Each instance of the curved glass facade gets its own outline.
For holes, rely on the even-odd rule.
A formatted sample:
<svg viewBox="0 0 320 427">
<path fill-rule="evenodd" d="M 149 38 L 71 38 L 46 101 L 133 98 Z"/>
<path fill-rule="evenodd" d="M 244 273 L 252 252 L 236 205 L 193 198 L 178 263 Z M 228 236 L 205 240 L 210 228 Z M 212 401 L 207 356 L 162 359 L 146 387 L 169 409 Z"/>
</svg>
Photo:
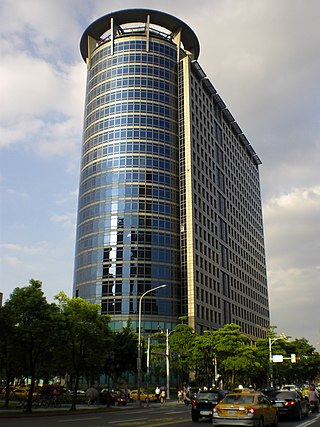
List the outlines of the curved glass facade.
<svg viewBox="0 0 320 427">
<path fill-rule="evenodd" d="M 180 316 L 198 333 L 236 322 L 251 339 L 264 336 L 269 324 L 269 310 L 259 173 L 260 160 L 239 126 L 197 61 L 200 47 L 196 36 L 188 26 L 178 19 L 162 12 L 142 9 L 128 9 L 103 16 L 88 27 L 81 38 L 80 51 L 88 69 L 82 151 L 74 282 L 74 295 L 101 305 L 101 311 L 111 316 L 113 329 L 118 330 L 131 319 L 133 328 L 137 329 L 140 297 L 146 292 L 166 283 L 167 287 L 144 295 L 141 308 L 143 333 L 174 328 Z"/>
<path fill-rule="evenodd" d="M 156 321 L 162 325 L 161 321 L 174 322 L 179 315 L 179 287 L 180 265 L 179 254 L 180 240 L 179 217 L 179 158 L 177 126 L 178 112 L 177 85 L 177 45 L 160 38 L 149 39 L 147 52 L 145 36 L 130 35 L 118 38 L 113 45 L 107 41 L 96 48 L 91 58 L 88 72 L 85 119 L 80 183 L 75 271 L 75 283 L 76 295 L 91 301 L 101 303 L 102 313 L 108 313 L 111 317 L 125 320 L 133 314 L 137 314 L 139 297 L 146 291 L 163 284 L 169 285 L 156 294 L 157 298 L 147 295 L 143 300 L 143 316 L 160 316 Z"/>
</svg>

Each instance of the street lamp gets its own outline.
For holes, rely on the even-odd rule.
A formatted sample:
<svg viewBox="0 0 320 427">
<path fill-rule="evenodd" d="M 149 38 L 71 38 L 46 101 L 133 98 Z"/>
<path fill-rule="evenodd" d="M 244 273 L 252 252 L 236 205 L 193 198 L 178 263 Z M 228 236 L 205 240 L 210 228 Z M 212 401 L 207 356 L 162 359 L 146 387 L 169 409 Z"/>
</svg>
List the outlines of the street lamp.
<svg viewBox="0 0 320 427">
<path fill-rule="evenodd" d="M 141 372 L 142 374 L 141 365 L 141 306 L 142 300 L 146 294 L 162 288 L 166 288 L 168 286 L 165 284 L 158 286 L 147 291 L 142 294 L 139 301 L 139 305 L 138 326 L 138 352 L 137 363 L 138 379 L 137 384 L 138 382 L 138 397 L 139 405 L 141 405 L 140 393 L 141 381 Z"/>
<path fill-rule="evenodd" d="M 272 338 L 269 337 L 268 339 L 269 345 L 269 377 L 270 387 L 273 387 L 273 363 L 272 350 L 272 346 L 277 340 L 282 339 L 286 340 L 288 337 L 283 333 L 281 333 L 278 337 Z"/>
<path fill-rule="evenodd" d="M 169 340 L 169 336 L 173 333 L 178 332 L 175 330 L 173 330 L 169 332 L 168 328 L 166 331 L 166 379 L 167 395 L 167 399 L 170 399 L 170 353 Z"/>
</svg>

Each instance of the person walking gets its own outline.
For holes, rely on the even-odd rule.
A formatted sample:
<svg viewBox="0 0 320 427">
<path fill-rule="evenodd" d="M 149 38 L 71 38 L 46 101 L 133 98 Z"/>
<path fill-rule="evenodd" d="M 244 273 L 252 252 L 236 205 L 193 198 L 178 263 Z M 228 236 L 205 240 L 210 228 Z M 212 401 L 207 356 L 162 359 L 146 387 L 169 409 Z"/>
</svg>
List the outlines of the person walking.
<svg viewBox="0 0 320 427">
<path fill-rule="evenodd" d="M 161 391 L 158 385 L 157 385 L 155 389 L 155 394 L 158 402 L 160 399 L 160 393 Z"/>
<path fill-rule="evenodd" d="M 166 399 L 166 391 L 164 390 L 162 390 L 160 394 L 160 403 L 163 404 L 165 403 Z"/>
<path fill-rule="evenodd" d="M 316 386 L 311 385 L 310 387 L 309 394 L 309 404 L 313 406 L 315 408 L 315 412 L 319 412 L 319 394 L 315 387 Z"/>
</svg>

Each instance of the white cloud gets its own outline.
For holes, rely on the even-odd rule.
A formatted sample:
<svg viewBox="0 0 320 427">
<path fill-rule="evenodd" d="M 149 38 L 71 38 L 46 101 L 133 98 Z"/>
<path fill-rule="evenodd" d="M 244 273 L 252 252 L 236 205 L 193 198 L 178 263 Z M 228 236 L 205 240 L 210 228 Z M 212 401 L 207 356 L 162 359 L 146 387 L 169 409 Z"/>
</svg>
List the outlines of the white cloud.
<svg viewBox="0 0 320 427">
<path fill-rule="evenodd" d="M 75 0 L 48 0 L 44 2 L 40 0 L 16 0 L 13 5 L 11 0 L 2 0 L 1 8 L 1 24 L 2 38 L 8 41 L 12 48 L 27 51 L 35 57 L 45 57 L 53 63 L 58 63 L 63 56 L 70 62 L 79 57 L 76 50 L 71 48 L 78 44 L 79 33 L 82 29 L 77 21 L 75 12 L 79 7 L 79 1 Z M 85 6 L 81 5 L 81 9 Z M 67 51 L 69 55 L 65 55 Z"/>
<path fill-rule="evenodd" d="M 44 241 L 29 245 L 25 245 L 17 243 L 4 243 L 0 244 L 0 249 L 2 249 L 6 251 L 12 251 L 17 253 L 32 254 L 37 254 L 37 253 L 46 251 L 48 247 L 48 242 Z"/>
<path fill-rule="evenodd" d="M 4 189 L 5 193 L 16 198 L 23 199 L 27 199 L 29 197 L 27 193 L 24 191 L 18 191 L 17 189 L 9 188 Z"/>
<path fill-rule="evenodd" d="M 50 220 L 54 223 L 60 224 L 65 228 L 69 228 L 73 230 L 75 230 L 76 215 L 75 212 L 71 212 L 73 213 L 62 214 L 62 215 L 55 214 L 50 217 Z"/>
<path fill-rule="evenodd" d="M 66 66 L 63 72 L 59 71 L 43 60 L 29 57 L 23 52 L 14 56 L 5 56 L 0 67 L 0 79 L 7 82 L 2 91 L 0 130 L 1 134 L 0 145 L 5 146 L 12 144 L 19 144 L 23 150 L 29 148 L 42 155 L 58 155 L 62 156 L 69 152 L 70 154 L 78 153 L 78 146 L 81 140 L 81 125 L 83 110 L 83 88 L 84 80 L 80 81 L 85 71 L 78 64 L 74 66 Z"/>
<path fill-rule="evenodd" d="M 271 319 L 273 324 L 282 326 L 286 332 L 295 337 L 306 337 L 315 345 L 320 339 L 314 329 L 307 329 L 308 319 L 317 317 L 319 310 L 319 301 L 317 297 L 319 290 L 319 263 L 320 243 L 319 239 L 320 231 L 320 185 L 307 189 L 296 189 L 290 193 L 275 197 L 269 201 L 264 208 L 269 287 L 270 294 Z"/>
<path fill-rule="evenodd" d="M 320 243 L 319 239 L 320 231 L 320 185 L 313 188 L 301 190 L 297 189 L 291 193 L 273 199 L 264 206 L 267 254 L 268 264 L 271 269 L 276 263 L 283 268 L 289 266 L 306 266 L 315 268 L 319 264 L 318 255 L 320 252 Z"/>
<path fill-rule="evenodd" d="M 4 257 L 3 258 L 3 263 L 9 266 L 18 267 L 20 266 L 21 268 L 22 264 L 21 262 L 18 258 L 14 257 L 6 256 Z"/>
<path fill-rule="evenodd" d="M 55 198 L 55 203 L 58 205 L 62 205 L 70 202 L 70 201 L 74 202 L 77 201 L 78 195 L 78 190 L 74 190 L 76 191 L 71 191 L 66 193 L 58 194 Z"/>
</svg>

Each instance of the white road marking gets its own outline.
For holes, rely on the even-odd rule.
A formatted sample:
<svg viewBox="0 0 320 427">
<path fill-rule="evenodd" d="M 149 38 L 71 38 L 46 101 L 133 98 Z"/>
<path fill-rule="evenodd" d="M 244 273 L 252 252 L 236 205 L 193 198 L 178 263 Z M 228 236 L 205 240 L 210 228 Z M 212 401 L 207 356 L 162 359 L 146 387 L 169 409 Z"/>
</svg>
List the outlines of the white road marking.
<svg viewBox="0 0 320 427">
<path fill-rule="evenodd" d="M 101 417 L 96 417 L 84 418 L 83 417 L 79 418 L 70 419 L 58 420 L 58 422 L 62 423 L 71 422 L 75 422 L 80 421 L 80 422 L 84 421 L 89 420 L 101 419 Z"/>
<path fill-rule="evenodd" d="M 107 422 L 107 424 L 115 424 L 124 423 L 122 424 L 130 422 L 143 421 L 148 420 L 148 418 L 136 418 L 132 419 L 126 419 L 121 421 L 117 421 Z"/>
</svg>

